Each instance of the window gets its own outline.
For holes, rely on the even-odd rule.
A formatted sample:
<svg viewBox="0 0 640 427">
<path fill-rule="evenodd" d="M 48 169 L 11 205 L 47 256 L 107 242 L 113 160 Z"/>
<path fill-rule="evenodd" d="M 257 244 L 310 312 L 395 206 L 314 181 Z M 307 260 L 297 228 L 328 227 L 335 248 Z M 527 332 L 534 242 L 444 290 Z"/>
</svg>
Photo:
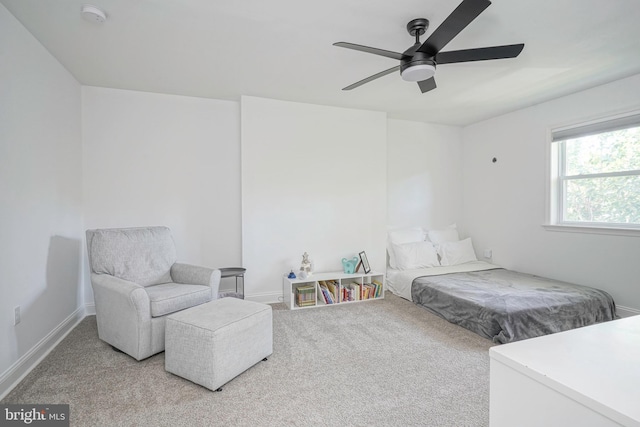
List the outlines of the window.
<svg viewBox="0 0 640 427">
<path fill-rule="evenodd" d="M 640 114 L 634 114 L 603 121 L 552 131 L 552 155 L 551 222 L 560 225 L 601 227 L 640 228 Z"/>
</svg>

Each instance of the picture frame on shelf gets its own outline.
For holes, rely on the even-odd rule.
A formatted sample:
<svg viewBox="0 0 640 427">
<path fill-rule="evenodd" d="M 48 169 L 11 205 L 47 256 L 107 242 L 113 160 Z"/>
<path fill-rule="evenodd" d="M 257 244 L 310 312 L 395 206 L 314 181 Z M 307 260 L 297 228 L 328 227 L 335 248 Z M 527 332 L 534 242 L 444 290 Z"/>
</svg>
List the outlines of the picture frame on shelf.
<svg viewBox="0 0 640 427">
<path fill-rule="evenodd" d="M 365 251 L 363 251 L 359 253 L 360 260 L 365 273 L 366 274 L 370 273 L 371 269 Z"/>
</svg>

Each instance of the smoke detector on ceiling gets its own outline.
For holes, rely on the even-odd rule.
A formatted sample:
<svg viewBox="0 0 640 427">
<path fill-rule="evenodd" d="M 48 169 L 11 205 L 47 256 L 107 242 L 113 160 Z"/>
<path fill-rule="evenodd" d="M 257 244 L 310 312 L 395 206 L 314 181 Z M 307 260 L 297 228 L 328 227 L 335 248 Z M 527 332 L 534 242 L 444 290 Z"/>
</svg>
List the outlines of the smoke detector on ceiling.
<svg viewBox="0 0 640 427">
<path fill-rule="evenodd" d="M 90 22 L 101 24 L 105 22 L 107 17 L 104 11 L 95 6 L 87 4 L 83 4 L 81 8 L 81 14 L 84 19 Z"/>
</svg>

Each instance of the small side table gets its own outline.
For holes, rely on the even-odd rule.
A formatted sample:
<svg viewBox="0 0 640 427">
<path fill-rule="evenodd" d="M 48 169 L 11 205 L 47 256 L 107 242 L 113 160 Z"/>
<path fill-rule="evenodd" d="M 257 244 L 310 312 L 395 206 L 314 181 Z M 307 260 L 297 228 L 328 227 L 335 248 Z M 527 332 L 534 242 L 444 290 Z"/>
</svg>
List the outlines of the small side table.
<svg viewBox="0 0 640 427">
<path fill-rule="evenodd" d="M 218 268 L 221 272 L 221 278 L 235 277 L 236 293 L 238 295 L 238 279 L 241 278 L 242 280 L 242 299 L 244 299 L 244 275 L 247 269 L 239 267 L 231 267 L 229 268 Z"/>
</svg>

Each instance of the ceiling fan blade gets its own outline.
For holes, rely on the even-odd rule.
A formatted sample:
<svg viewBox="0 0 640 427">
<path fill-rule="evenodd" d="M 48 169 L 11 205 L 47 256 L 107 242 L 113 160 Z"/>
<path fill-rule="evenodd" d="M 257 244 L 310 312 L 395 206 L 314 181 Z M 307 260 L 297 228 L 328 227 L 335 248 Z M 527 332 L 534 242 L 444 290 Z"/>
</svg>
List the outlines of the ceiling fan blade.
<svg viewBox="0 0 640 427">
<path fill-rule="evenodd" d="M 437 87 L 436 84 L 435 79 L 432 77 L 428 79 L 421 81 L 418 82 L 418 85 L 422 93 L 424 93 L 434 89 Z"/>
<path fill-rule="evenodd" d="M 465 62 L 480 61 L 498 59 L 513 58 L 518 56 L 524 48 L 524 44 L 515 44 L 513 45 L 508 45 L 471 49 L 443 52 L 438 53 L 435 57 L 435 60 L 438 65 Z"/>
<path fill-rule="evenodd" d="M 376 48 L 350 43 L 344 42 L 339 42 L 332 44 L 335 46 L 341 47 L 374 54 L 398 60 L 401 60 L 404 56 L 400 53 L 394 52 Z"/>
<path fill-rule="evenodd" d="M 379 78 L 397 71 L 399 71 L 400 67 L 399 65 L 394 67 L 378 73 L 364 79 L 348 86 L 342 89 L 343 90 L 351 90 L 360 86 L 364 84 L 372 81 Z"/>
<path fill-rule="evenodd" d="M 488 0 L 464 0 L 428 38 L 417 50 L 417 51 L 434 56 L 468 25 L 483 11 L 492 3 Z"/>
</svg>

